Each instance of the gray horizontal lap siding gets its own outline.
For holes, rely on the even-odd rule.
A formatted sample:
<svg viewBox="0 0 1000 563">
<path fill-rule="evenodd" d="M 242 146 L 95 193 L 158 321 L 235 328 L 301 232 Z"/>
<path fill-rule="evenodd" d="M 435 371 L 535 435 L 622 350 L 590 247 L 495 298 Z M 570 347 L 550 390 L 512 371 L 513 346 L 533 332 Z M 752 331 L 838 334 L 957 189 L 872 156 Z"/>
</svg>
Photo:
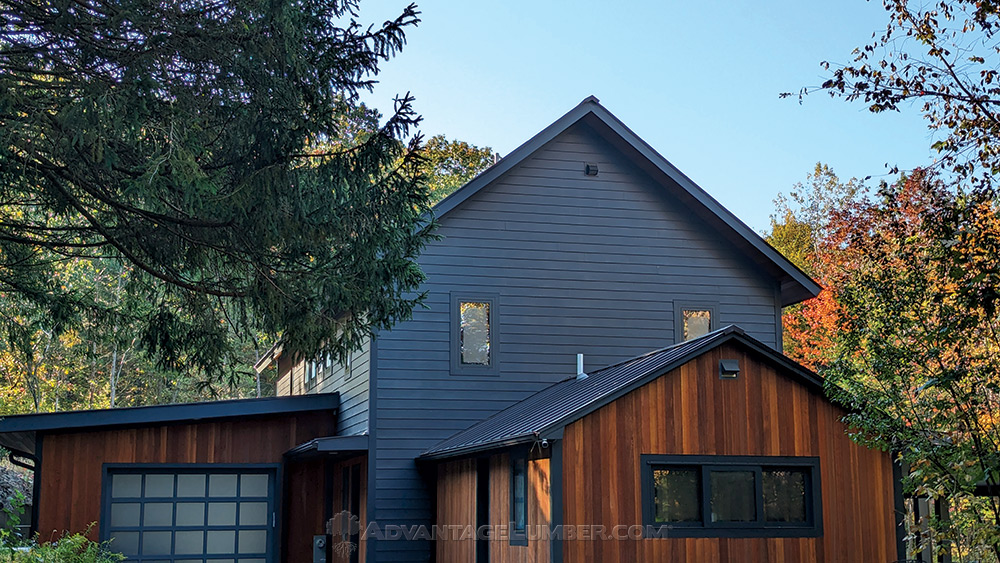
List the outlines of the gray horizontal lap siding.
<svg viewBox="0 0 1000 563">
<path fill-rule="evenodd" d="M 358 350 L 352 353 L 352 368 L 351 377 L 345 378 L 345 366 L 334 365 L 331 373 L 320 379 L 312 389 L 305 389 L 305 362 L 300 362 L 291 368 L 290 375 L 284 375 L 278 380 L 277 395 L 338 392 L 340 396 L 340 405 L 338 409 L 337 435 L 353 435 L 368 431 L 369 398 L 370 343 L 367 339 Z"/>
<path fill-rule="evenodd" d="M 318 382 L 316 386 L 316 393 L 336 392 L 340 393 L 341 403 L 338 413 L 338 435 L 351 435 L 365 433 L 368 429 L 370 341 L 366 340 L 360 349 L 352 353 L 352 368 L 351 377 L 345 379 L 345 370 L 343 366 L 334 366 L 334 371 L 324 379 Z"/>
<path fill-rule="evenodd" d="M 413 319 L 379 335 L 375 518 L 381 523 L 420 524 L 432 521 L 432 490 L 428 479 L 418 471 L 413 459 L 436 443 L 551 384 L 575 373 L 575 354 L 586 354 L 586 369 L 594 369 L 674 343 L 674 303 L 718 303 L 719 325 L 736 324 L 767 345 L 776 346 L 775 284 L 676 201 L 662 193 L 652 180 L 586 127 L 578 124 L 440 220 L 442 240 L 429 244 L 419 260 L 426 275 L 427 308 L 414 310 Z M 499 377 L 450 375 L 450 307 L 452 294 L 498 296 Z M 426 541 L 377 541 L 378 561 L 426 561 L 431 553 Z M 583 175 L 584 162 L 597 162 L 601 171 L 596 178 Z"/>
</svg>

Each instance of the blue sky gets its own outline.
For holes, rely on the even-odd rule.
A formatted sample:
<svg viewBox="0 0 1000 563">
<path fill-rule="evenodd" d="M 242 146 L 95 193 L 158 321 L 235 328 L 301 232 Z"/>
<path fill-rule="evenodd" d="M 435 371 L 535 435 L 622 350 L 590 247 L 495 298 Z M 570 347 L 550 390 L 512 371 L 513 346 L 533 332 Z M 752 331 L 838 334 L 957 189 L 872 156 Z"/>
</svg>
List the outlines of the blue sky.
<svg viewBox="0 0 1000 563">
<path fill-rule="evenodd" d="M 394 94 L 410 91 L 416 96 L 416 109 L 425 117 L 421 131 L 491 147 L 505 155 L 591 94 L 676 166 L 758 232 L 768 228 L 774 197 L 805 178 L 817 161 L 829 164 L 842 178 L 873 176 L 873 182 L 887 177 L 886 163 L 908 169 L 932 162 L 930 134 L 916 108 L 902 113 L 872 115 L 861 105 L 813 93 L 801 105 L 794 99 L 779 99 L 778 93 L 821 84 L 825 77 L 820 61 L 848 62 L 852 51 L 885 26 L 885 14 L 879 1 L 847 0 L 646 2 L 534 1 L 494 2 L 427 0 L 419 3 L 422 23 L 408 32 L 408 42 L 402 53 L 383 67 L 375 93 L 365 100 L 387 114 Z M 379 21 L 395 16 L 404 4 L 381 0 L 362 5 L 362 19 Z"/>
</svg>

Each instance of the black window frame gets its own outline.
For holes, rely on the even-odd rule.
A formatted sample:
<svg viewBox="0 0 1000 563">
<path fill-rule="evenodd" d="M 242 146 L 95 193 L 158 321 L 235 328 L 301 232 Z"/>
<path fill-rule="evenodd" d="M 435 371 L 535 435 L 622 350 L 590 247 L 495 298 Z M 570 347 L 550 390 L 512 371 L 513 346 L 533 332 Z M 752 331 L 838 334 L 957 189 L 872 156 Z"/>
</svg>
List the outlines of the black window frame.
<svg viewBox="0 0 1000 563">
<path fill-rule="evenodd" d="M 820 461 L 818 457 L 806 456 L 715 456 L 693 455 L 657 455 L 645 454 L 640 457 L 643 525 L 654 532 L 653 537 L 680 538 L 716 537 L 725 538 L 776 537 L 819 537 L 823 535 Z M 655 522 L 653 471 L 659 468 L 700 469 L 700 497 L 701 522 Z M 711 522 L 711 495 L 710 474 L 711 470 L 734 471 L 754 471 L 755 478 L 756 522 Z M 806 503 L 807 523 L 767 522 L 763 511 L 762 472 L 769 470 L 783 470 L 807 470 Z"/>
<path fill-rule="evenodd" d="M 450 332 L 449 336 L 450 350 L 450 371 L 452 375 L 471 376 L 485 376 L 494 377 L 499 375 L 500 334 L 499 325 L 498 296 L 494 294 L 476 294 L 456 293 L 451 295 Z M 468 364 L 462 362 L 461 351 L 461 304 L 466 302 L 485 303 L 489 304 L 489 336 L 490 340 L 488 365 Z"/>
<path fill-rule="evenodd" d="M 529 482 L 529 458 L 526 451 L 512 453 L 510 457 L 510 479 L 509 483 L 510 499 L 510 519 L 509 542 L 511 546 L 527 546 L 527 531 L 529 524 L 529 501 L 528 497 L 530 489 Z M 523 463 L 523 494 L 524 528 L 519 530 L 516 528 L 517 492 L 515 487 L 516 477 L 516 467 L 518 463 Z"/>
<path fill-rule="evenodd" d="M 681 343 L 686 341 L 684 338 L 684 311 L 700 311 L 704 310 L 709 311 L 710 316 L 709 323 L 709 333 L 718 329 L 720 325 L 718 316 L 719 304 L 715 302 L 674 302 L 675 328 L 675 343 Z"/>
<path fill-rule="evenodd" d="M 112 480 L 114 475 L 131 474 L 145 475 L 156 474 L 204 474 L 208 476 L 215 474 L 264 474 L 268 476 L 268 493 L 266 499 L 271 512 L 263 526 L 256 525 L 249 528 L 266 530 L 268 538 L 263 556 L 264 562 L 271 563 L 280 559 L 281 523 L 276 516 L 282 511 L 280 487 L 283 478 L 281 464 L 266 463 L 103 463 L 101 477 L 101 500 L 98 524 L 98 536 L 101 542 L 109 542 L 112 531 L 111 520 L 111 506 L 116 500 L 112 498 Z M 240 555 L 205 554 L 197 555 L 174 554 L 140 555 L 126 557 L 130 561 L 142 561 L 146 560 L 169 561 L 189 559 L 203 559 L 211 563 L 216 560 L 225 559 L 240 560 Z M 125 501 L 138 504 L 169 502 L 175 504 L 179 502 L 196 502 L 202 498 L 206 499 L 206 511 L 209 498 L 227 500 L 227 497 L 178 497 L 175 490 L 174 497 L 124 497 Z M 169 527 L 171 531 L 181 531 L 197 529 L 209 530 L 213 528 L 206 520 L 206 525 L 190 527 L 173 525 Z M 232 502 L 244 502 L 237 493 Z M 135 528 L 139 532 L 146 531 L 145 527 L 141 525 Z M 131 531 L 133 527 L 118 527 Z M 237 529 L 245 528 L 241 524 Z M 116 502 L 122 502 L 121 497 Z"/>
</svg>

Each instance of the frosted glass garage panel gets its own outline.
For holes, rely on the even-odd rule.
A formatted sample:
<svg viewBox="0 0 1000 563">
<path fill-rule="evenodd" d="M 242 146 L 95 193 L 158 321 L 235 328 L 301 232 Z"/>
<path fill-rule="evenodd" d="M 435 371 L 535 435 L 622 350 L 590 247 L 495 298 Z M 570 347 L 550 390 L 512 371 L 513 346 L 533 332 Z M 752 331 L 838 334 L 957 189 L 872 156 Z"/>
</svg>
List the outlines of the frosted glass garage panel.
<svg viewBox="0 0 1000 563">
<path fill-rule="evenodd" d="M 270 563 L 272 559 L 274 495 L 274 472 L 268 469 L 243 469 L 229 467 L 215 471 L 210 469 L 173 470 L 136 468 L 110 469 L 104 492 L 104 527 L 101 537 L 112 540 L 111 548 L 126 555 L 128 562 L 143 563 Z"/>
</svg>

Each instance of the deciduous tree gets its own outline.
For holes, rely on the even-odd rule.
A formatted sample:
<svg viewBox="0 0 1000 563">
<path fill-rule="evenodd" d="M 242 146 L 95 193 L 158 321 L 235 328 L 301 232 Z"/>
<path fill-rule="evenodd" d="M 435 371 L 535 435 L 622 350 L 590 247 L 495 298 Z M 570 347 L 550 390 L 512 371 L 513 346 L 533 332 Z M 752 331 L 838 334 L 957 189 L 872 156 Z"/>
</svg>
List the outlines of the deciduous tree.
<svg viewBox="0 0 1000 563">
<path fill-rule="evenodd" d="M 771 230 L 764 238 L 797 266 L 818 281 L 825 288 L 817 298 L 783 309 L 783 352 L 811 369 L 820 370 L 835 358 L 835 341 L 840 328 L 839 307 L 830 284 L 834 283 L 833 275 L 843 257 L 841 250 L 831 239 L 840 212 L 857 202 L 864 189 L 863 182 L 853 178 L 842 182 L 829 166 L 818 162 L 805 181 L 796 184 L 786 196 L 781 193 L 775 201 L 776 210 L 771 219 Z"/>
<path fill-rule="evenodd" d="M 932 146 L 940 153 L 939 167 L 963 181 L 971 188 L 993 190 L 994 175 L 1000 170 L 1000 77 L 1000 43 L 996 34 L 1000 29 L 1000 4 L 994 0 L 937 0 L 929 2 L 910 0 L 882 0 L 888 17 L 885 29 L 873 34 L 870 41 L 855 49 L 853 60 L 845 64 L 824 62 L 832 76 L 818 89 L 849 100 L 865 102 L 871 112 L 902 111 L 914 107 L 921 112 L 937 139 Z M 800 91 L 800 98 L 811 90 L 807 88 Z"/>
<path fill-rule="evenodd" d="M 442 134 L 430 138 L 423 147 L 423 153 L 426 160 L 423 166 L 423 171 L 428 180 L 428 186 L 433 202 L 440 201 L 494 164 L 496 156 L 491 148 L 477 146 L 464 141 L 449 140 Z"/>
<path fill-rule="evenodd" d="M 1000 336 L 997 313 L 1000 302 L 1000 212 L 991 197 L 958 193 L 927 172 L 919 169 L 893 184 L 883 184 L 876 195 L 834 212 L 824 244 L 836 250 L 837 259 L 826 266 L 827 288 L 837 307 L 833 334 L 817 331 L 824 346 L 833 344 L 834 360 L 821 367 L 832 396 L 851 410 L 847 418 L 853 437 L 862 443 L 896 453 L 912 469 L 904 482 L 910 492 L 951 502 L 953 513 L 951 521 L 930 521 L 933 542 L 970 561 L 1000 560 L 1000 499 L 975 496 L 976 487 L 1000 485 L 1000 419 Z"/>
</svg>

